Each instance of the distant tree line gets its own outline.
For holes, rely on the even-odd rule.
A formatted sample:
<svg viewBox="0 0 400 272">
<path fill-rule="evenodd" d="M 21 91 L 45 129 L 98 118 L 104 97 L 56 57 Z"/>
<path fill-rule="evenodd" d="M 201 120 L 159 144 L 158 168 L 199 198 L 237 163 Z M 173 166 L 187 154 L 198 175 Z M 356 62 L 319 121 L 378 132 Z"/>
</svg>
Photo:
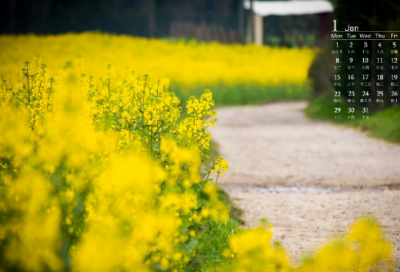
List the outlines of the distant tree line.
<svg viewBox="0 0 400 272">
<path fill-rule="evenodd" d="M 164 37 L 170 35 L 170 28 L 172 23 L 190 23 L 198 26 L 222 29 L 229 31 L 233 30 L 244 36 L 246 21 L 250 14 L 243 9 L 242 0 L 203 0 L 199 1 L 187 0 L 9 0 L 0 2 L 0 33 L 25 33 L 52 34 L 72 32 L 92 31 L 96 30 L 113 33 L 152 37 Z M 296 34 L 315 33 L 318 23 L 318 17 L 314 15 L 306 16 L 269 16 L 264 18 L 264 37 L 274 36 L 278 37 L 287 34 Z"/>
<path fill-rule="evenodd" d="M 207 25 L 220 25 L 227 29 L 238 30 L 238 14 L 239 0 L 204 0 L 200 1 L 178 0 L 9 0 L 0 2 L 0 33 L 51 33 L 78 32 L 92 30 L 122 34 L 127 34 L 139 36 L 154 36 L 159 37 L 169 35 L 169 27 L 172 22 L 181 21 Z"/>
</svg>

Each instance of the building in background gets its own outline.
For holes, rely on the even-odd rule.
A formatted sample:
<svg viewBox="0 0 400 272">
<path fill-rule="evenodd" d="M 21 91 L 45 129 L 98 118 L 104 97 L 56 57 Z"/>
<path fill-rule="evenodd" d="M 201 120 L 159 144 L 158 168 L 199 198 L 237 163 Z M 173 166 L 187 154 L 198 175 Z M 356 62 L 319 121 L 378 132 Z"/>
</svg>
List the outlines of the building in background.
<svg viewBox="0 0 400 272">
<path fill-rule="evenodd" d="M 295 0 L 291 1 L 244 1 L 244 7 L 248 10 L 247 31 L 247 43 L 255 43 L 259 45 L 264 44 L 264 29 L 263 18 L 267 16 L 278 16 L 303 15 L 318 14 L 319 18 L 318 27 L 318 31 L 316 35 L 317 41 L 316 43 L 320 45 L 329 35 L 333 10 L 334 10 L 331 2 L 322 0 L 315 1 L 315 0 L 306 1 L 308 0 Z M 298 35 L 298 29 L 289 29 L 293 39 L 296 39 L 296 35 Z M 284 37 L 286 30 L 284 29 L 280 29 L 281 33 L 280 37 Z"/>
</svg>

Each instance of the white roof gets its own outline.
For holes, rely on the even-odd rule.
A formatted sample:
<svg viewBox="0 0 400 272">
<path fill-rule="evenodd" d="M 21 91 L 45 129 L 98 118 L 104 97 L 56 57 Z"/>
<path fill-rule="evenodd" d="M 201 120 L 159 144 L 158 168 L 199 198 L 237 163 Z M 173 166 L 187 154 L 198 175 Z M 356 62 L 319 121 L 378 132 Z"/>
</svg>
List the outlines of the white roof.
<svg viewBox="0 0 400 272">
<path fill-rule="evenodd" d="M 307 1 L 301 0 L 299 1 L 262 1 L 264 2 L 257 1 L 253 1 L 253 11 L 257 14 L 262 16 L 275 15 L 296 15 L 311 14 L 322 13 L 333 12 L 333 7 L 331 3 L 327 1 L 319 0 L 315 0 Z M 250 1 L 244 1 L 244 6 L 246 9 L 250 9 Z"/>
</svg>

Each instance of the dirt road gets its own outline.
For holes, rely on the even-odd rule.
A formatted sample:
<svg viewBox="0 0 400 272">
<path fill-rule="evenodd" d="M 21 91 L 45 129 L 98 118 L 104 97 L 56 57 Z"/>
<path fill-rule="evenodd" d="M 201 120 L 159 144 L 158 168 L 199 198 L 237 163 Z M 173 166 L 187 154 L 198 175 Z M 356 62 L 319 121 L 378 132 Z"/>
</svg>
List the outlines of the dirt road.
<svg viewBox="0 0 400 272">
<path fill-rule="evenodd" d="M 345 232 L 351 223 L 360 216 L 371 214 L 379 219 L 386 234 L 396 244 L 396 257 L 400 260 L 400 146 L 373 139 L 358 131 L 326 123 L 311 121 L 304 116 L 303 111 L 307 105 L 305 101 L 269 104 L 258 106 L 222 108 L 218 110 L 219 122 L 217 128 L 211 131 L 214 140 L 218 142 L 221 155 L 225 157 L 230 165 L 229 172 L 219 179 L 219 184 L 228 191 L 235 203 L 245 211 L 244 219 L 247 226 L 255 226 L 260 218 L 267 218 L 274 225 L 275 239 L 281 240 L 296 261 L 305 252 L 314 248 L 329 237 Z"/>
</svg>

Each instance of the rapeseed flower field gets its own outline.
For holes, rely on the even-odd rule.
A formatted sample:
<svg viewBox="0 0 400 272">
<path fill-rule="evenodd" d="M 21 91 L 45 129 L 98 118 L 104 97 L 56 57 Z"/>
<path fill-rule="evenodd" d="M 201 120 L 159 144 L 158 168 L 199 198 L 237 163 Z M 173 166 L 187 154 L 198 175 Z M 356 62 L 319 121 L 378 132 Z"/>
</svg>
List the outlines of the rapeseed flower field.
<svg viewBox="0 0 400 272">
<path fill-rule="evenodd" d="M 1 36 L 0 133 L 0 271 L 225 271 L 367 271 L 374 268 L 393 270 L 393 244 L 384 238 L 377 222 L 369 218 L 360 219 L 353 224 L 346 235 L 330 241 L 299 264 L 292 264 L 288 254 L 282 246 L 271 242 L 272 225 L 265 223 L 254 229 L 241 229 L 237 221 L 229 216 L 229 207 L 220 199 L 215 181 L 229 169 L 229 164 L 221 156 L 208 168 L 201 165 L 207 157 L 211 136 L 209 131 L 219 123 L 212 91 L 207 89 L 199 96 L 191 96 L 183 102 L 169 88 L 171 81 L 176 80 L 183 86 L 207 83 L 207 74 L 211 83 L 223 80 L 234 85 L 246 77 L 260 84 L 279 84 L 285 80 L 300 85 L 305 75 L 297 74 L 265 78 L 259 73 L 243 75 L 249 61 L 259 53 L 280 52 L 276 49 L 210 44 L 184 44 L 92 33 L 80 34 L 69 34 L 58 36 Z M 226 50 L 231 50 L 232 67 L 220 59 L 229 60 Z M 296 49 L 299 54 L 313 55 L 311 51 Z M 232 72 L 220 71 L 217 67 L 224 67 Z M 156 74 L 155 78 L 140 73 Z M 240 61 L 244 67 L 235 67 Z M 34 59 L 23 63 L 22 59 Z M 33 57 L 37 52 L 42 57 Z M 214 59 L 206 55 L 207 50 Z"/>
<path fill-rule="evenodd" d="M 6 36 L 0 36 L 0 59 L 2 63 L 0 70 L 0 76 L 9 80 L 15 82 L 21 66 L 25 61 L 37 56 L 52 69 L 56 71 L 60 69 L 75 69 L 81 72 L 89 71 L 95 75 L 99 75 L 108 64 L 112 64 L 118 78 L 122 79 L 133 69 L 138 74 L 148 74 L 155 78 L 169 77 L 171 83 L 171 89 L 179 98 L 186 100 L 192 95 L 200 96 L 206 87 L 212 91 L 217 105 L 259 103 L 268 101 L 288 99 L 305 99 L 309 93 L 307 77 L 307 72 L 315 53 L 313 49 L 305 48 L 297 48 L 261 47 L 254 45 L 247 46 L 241 45 L 226 45 L 215 43 L 199 43 L 195 41 L 171 41 L 87 32 L 89 33 L 40 36 L 36 35 Z"/>
</svg>

